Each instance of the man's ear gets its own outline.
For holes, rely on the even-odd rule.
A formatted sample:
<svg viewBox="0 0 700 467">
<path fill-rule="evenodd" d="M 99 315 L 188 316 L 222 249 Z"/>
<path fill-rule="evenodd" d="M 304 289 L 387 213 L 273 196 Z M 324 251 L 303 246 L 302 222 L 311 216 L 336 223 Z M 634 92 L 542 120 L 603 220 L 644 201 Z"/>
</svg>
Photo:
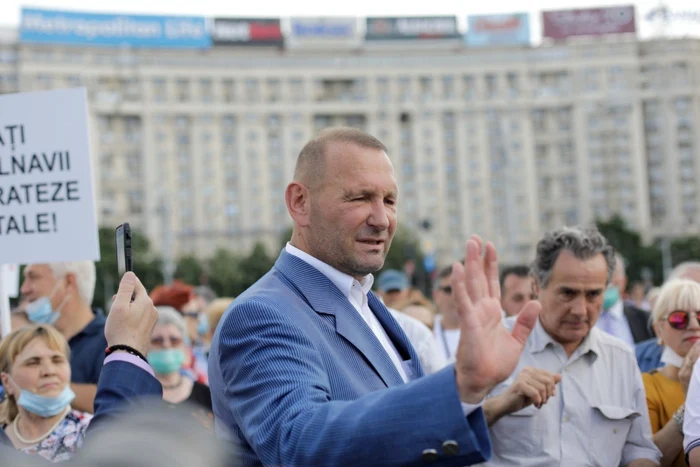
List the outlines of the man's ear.
<svg viewBox="0 0 700 467">
<path fill-rule="evenodd" d="M 311 202 L 309 188 L 298 182 L 291 182 L 287 187 L 285 193 L 285 199 L 289 214 L 290 214 L 293 219 L 295 224 L 301 227 L 307 227 L 310 223 L 310 206 Z"/>
</svg>

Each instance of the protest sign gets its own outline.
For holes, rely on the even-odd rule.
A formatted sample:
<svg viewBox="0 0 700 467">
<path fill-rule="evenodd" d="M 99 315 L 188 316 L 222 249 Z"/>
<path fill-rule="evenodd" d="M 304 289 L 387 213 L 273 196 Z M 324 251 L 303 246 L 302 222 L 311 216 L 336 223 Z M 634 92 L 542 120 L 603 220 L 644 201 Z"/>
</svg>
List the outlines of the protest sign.
<svg viewBox="0 0 700 467">
<path fill-rule="evenodd" d="M 84 88 L 43 92 L 0 95 L 0 264 L 20 264 L 83 260 L 99 260 L 99 245 L 94 202 L 91 161 L 89 149 L 86 92 Z"/>
</svg>

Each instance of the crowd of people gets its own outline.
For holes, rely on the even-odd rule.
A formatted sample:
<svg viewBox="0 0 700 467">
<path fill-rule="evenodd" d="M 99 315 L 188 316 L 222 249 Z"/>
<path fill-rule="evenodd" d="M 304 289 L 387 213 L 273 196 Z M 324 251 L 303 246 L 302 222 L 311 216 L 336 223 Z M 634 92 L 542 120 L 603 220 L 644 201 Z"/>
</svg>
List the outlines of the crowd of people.
<svg viewBox="0 0 700 467">
<path fill-rule="evenodd" d="M 238 298 L 217 298 L 209 288 L 177 282 L 146 291 L 133 273 L 125 274 L 108 314 L 92 307 L 96 265 L 90 261 L 26 265 L 19 304 L 12 314 L 12 331 L 0 342 L 0 458 L 22 465 L 41 465 L 41 460 L 87 465 L 375 465 L 612 466 L 700 466 L 700 392 L 700 370 L 694 371 L 700 351 L 700 263 L 681 263 L 659 288 L 627 283 L 624 260 L 594 227 L 563 227 L 544 235 L 537 245 L 532 264 L 499 267 L 495 246 L 476 237 L 468 239 L 464 258 L 437 271 L 430 298 L 414 288 L 403 271 L 382 268 L 397 222 L 398 189 L 384 144 L 357 129 L 327 129 L 303 149 L 285 197 L 295 230 L 271 271 Z"/>
</svg>

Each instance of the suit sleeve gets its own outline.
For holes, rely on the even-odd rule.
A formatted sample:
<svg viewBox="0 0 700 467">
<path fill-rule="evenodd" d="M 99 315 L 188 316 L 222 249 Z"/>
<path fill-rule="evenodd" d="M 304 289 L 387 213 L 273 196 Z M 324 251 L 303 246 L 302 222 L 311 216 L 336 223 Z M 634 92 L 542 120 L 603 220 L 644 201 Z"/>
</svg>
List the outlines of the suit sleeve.
<svg viewBox="0 0 700 467">
<path fill-rule="evenodd" d="M 491 456 L 491 447 L 487 427 L 482 410 L 478 409 L 465 418 L 460 404 L 453 366 L 405 385 L 370 393 L 358 399 L 349 401 L 332 400 L 329 377 L 318 349 L 288 313 L 261 299 L 255 299 L 235 306 L 225 318 L 219 336 L 219 364 L 225 388 L 226 407 L 264 465 L 423 465 L 422 452 L 426 449 L 435 449 L 440 456 L 441 465 L 463 466 L 482 462 Z M 448 457 L 442 453 L 442 443 L 454 439 L 459 445 L 459 454 Z"/>
<path fill-rule="evenodd" d="M 143 369 L 131 363 L 124 361 L 110 361 L 104 365 L 99 378 L 96 396 L 94 402 L 95 412 L 88 429 L 88 435 L 104 422 L 131 409 L 145 398 L 162 399 L 162 387 L 156 378 Z"/>
</svg>

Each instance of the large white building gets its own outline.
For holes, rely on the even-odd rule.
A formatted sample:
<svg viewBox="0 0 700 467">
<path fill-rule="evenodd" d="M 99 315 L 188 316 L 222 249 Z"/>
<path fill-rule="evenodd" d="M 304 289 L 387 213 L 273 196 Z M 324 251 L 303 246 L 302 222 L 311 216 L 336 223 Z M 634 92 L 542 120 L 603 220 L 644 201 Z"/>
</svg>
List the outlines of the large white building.
<svg viewBox="0 0 700 467">
<path fill-rule="evenodd" d="M 697 234 L 700 226 L 700 145 L 700 40 L 690 39 L 641 41 L 608 39 L 557 46 L 469 49 L 457 42 L 368 44 L 358 49 L 309 51 L 258 47 L 215 47 L 207 51 L 98 48 L 18 43 L 15 32 L 0 33 L 0 93 L 84 86 L 89 90 L 99 223 L 111 227 L 128 220 L 167 255 L 193 254 L 208 258 L 218 246 L 245 251 L 259 240 L 277 248 L 280 233 L 290 225 L 283 194 L 301 146 L 324 126 L 349 125 L 366 129 L 388 145 L 400 188 L 400 222 L 421 234 L 443 263 L 462 255 L 466 237 L 474 232 L 494 241 L 506 262 L 529 262 L 536 240 L 546 229 L 587 222 L 619 213 L 648 240 L 659 236 Z M 429 232 L 420 226 L 429 220 Z"/>
</svg>

